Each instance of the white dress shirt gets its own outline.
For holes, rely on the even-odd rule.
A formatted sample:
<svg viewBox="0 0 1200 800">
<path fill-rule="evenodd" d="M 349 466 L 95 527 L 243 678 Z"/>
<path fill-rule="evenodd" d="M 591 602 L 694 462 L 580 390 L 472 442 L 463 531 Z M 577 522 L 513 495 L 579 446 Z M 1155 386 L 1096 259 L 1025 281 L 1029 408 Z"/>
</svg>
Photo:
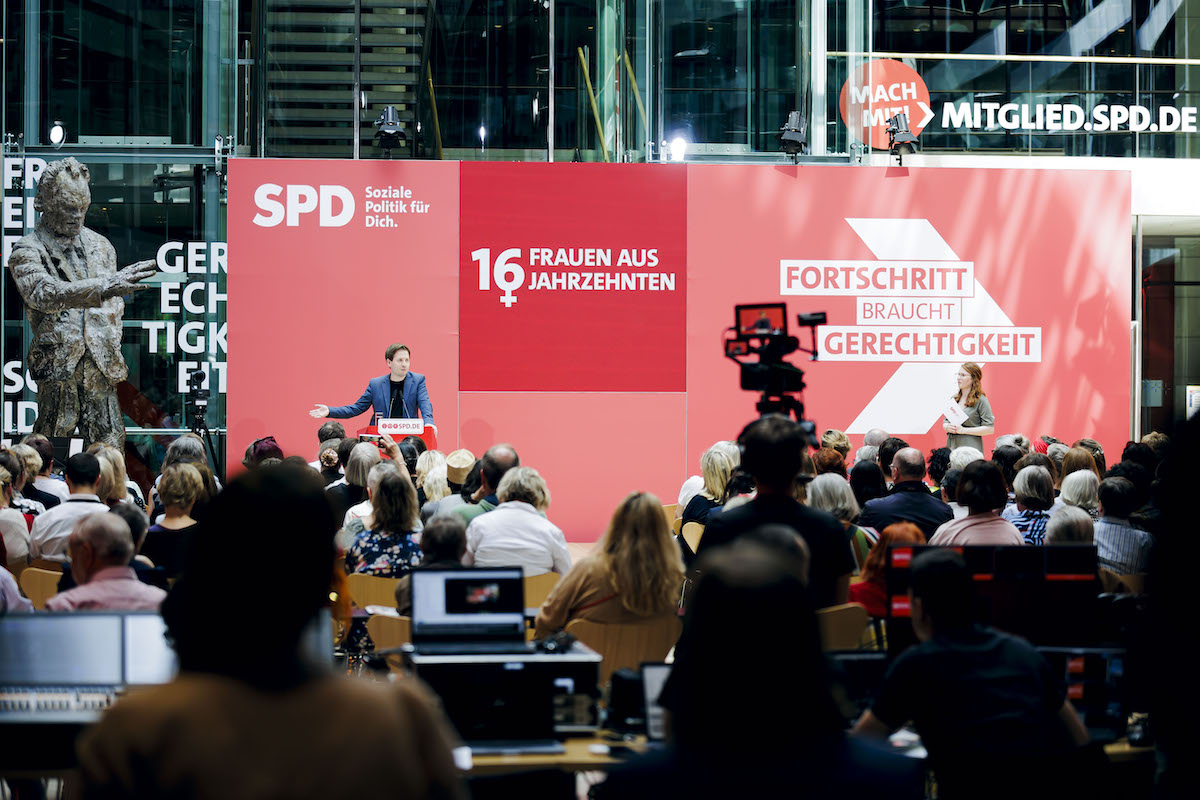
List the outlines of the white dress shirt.
<svg viewBox="0 0 1200 800">
<path fill-rule="evenodd" d="M 30 531 L 23 514 L 18 510 L 6 507 L 0 510 L 0 529 L 9 563 L 27 560 L 30 548 Z M 0 563 L 0 567 L 6 566 Z"/>
<path fill-rule="evenodd" d="M 57 496 L 63 501 L 67 500 L 70 494 L 69 488 L 64 481 L 52 477 L 38 475 L 34 481 L 34 486 L 39 490 Z"/>
<path fill-rule="evenodd" d="M 96 513 L 109 511 L 107 504 L 101 502 L 95 494 L 78 493 L 70 495 L 66 501 L 36 517 L 31 533 L 30 558 L 64 562 L 68 561 L 67 550 L 67 540 L 76 523 L 82 518 Z"/>
<path fill-rule="evenodd" d="M 553 571 L 563 576 L 570 568 L 571 562 L 563 532 L 528 503 L 520 501 L 508 501 L 473 519 L 467 529 L 467 549 L 463 559 L 464 565 L 482 567 L 522 567 L 527 578 Z"/>
</svg>

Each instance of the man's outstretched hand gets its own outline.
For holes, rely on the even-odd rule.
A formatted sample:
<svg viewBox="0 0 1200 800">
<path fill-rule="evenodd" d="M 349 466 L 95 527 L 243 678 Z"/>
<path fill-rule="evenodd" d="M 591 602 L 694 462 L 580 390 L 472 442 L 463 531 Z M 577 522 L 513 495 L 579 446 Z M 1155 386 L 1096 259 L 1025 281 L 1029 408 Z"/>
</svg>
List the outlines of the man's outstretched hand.
<svg viewBox="0 0 1200 800">
<path fill-rule="evenodd" d="M 326 405 L 316 403 L 314 408 L 308 412 L 312 418 L 323 418 L 329 416 L 329 407 Z"/>
<path fill-rule="evenodd" d="M 123 296 L 136 291 L 154 288 L 153 285 L 141 283 L 158 272 L 156 260 L 143 260 L 130 265 L 107 277 L 104 289 L 105 297 Z"/>
</svg>

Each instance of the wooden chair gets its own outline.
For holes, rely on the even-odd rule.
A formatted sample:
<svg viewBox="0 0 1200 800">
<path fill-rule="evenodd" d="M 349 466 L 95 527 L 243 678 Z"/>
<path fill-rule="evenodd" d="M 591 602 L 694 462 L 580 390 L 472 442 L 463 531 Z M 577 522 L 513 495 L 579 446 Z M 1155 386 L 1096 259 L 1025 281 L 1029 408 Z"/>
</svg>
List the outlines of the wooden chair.
<svg viewBox="0 0 1200 800">
<path fill-rule="evenodd" d="M 682 531 L 682 527 L 683 523 L 682 518 L 676 518 L 672 524 L 672 531 L 674 535 L 678 536 Z"/>
<path fill-rule="evenodd" d="M 370 605 L 380 605 L 394 608 L 397 606 L 395 595 L 398 579 L 386 578 L 364 574 L 355 573 L 347 576 L 346 583 L 351 600 L 356 607 L 363 609 Z"/>
<path fill-rule="evenodd" d="M 643 622 L 624 624 L 605 624 L 579 619 L 569 622 L 565 630 L 603 657 L 600 672 L 600 686 L 607 684 L 613 672 L 622 668 L 638 668 L 644 662 L 662 662 L 680 637 L 682 626 L 678 614 L 672 613 Z"/>
<path fill-rule="evenodd" d="M 367 620 L 367 630 L 376 650 L 382 650 L 399 647 L 411 641 L 411 618 L 406 616 L 394 617 L 380 614 L 370 616 Z"/>
<path fill-rule="evenodd" d="M 821 609 L 816 612 L 821 634 L 823 649 L 827 651 L 859 649 L 862 638 L 869 621 L 869 617 L 865 607 L 857 603 L 849 603 Z"/>
<path fill-rule="evenodd" d="M 698 552 L 699 543 L 704 532 L 705 526 L 697 522 L 690 522 L 682 526 L 681 534 L 693 553 Z"/>
<path fill-rule="evenodd" d="M 672 526 L 676 518 L 676 512 L 679 505 L 676 504 L 662 506 L 664 516 L 669 527 Z"/>
<path fill-rule="evenodd" d="M 48 571 L 55 571 L 61 573 L 64 571 L 64 562 L 54 561 L 43 559 L 34 559 L 30 561 L 29 566 Z"/>
<path fill-rule="evenodd" d="M 23 571 L 29 567 L 27 557 L 21 557 L 10 560 L 6 565 L 8 570 L 19 583 L 20 576 Z"/>
<path fill-rule="evenodd" d="M 1099 568 L 1099 577 L 1103 590 L 1108 593 L 1133 594 L 1143 594 L 1145 589 L 1146 573 L 1139 573 L 1120 575 L 1105 568 Z"/>
<path fill-rule="evenodd" d="M 540 607 L 562 577 L 553 571 L 544 574 L 524 578 L 525 608 L 531 608 Z"/>
<path fill-rule="evenodd" d="M 22 571 L 20 582 L 21 589 L 34 606 L 35 610 L 42 611 L 45 607 L 46 601 L 57 593 L 57 587 L 62 575 L 61 571 L 53 571 L 31 566 Z"/>
</svg>

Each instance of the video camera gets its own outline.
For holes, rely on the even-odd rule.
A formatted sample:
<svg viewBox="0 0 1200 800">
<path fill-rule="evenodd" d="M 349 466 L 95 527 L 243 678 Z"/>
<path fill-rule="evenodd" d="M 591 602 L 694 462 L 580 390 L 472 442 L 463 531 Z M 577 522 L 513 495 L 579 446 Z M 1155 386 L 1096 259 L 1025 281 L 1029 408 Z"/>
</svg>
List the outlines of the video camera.
<svg viewBox="0 0 1200 800">
<path fill-rule="evenodd" d="M 760 392 L 762 396 L 755 407 L 761 415 L 780 413 L 793 416 L 802 427 L 812 446 L 817 446 L 816 424 L 804 418 L 804 405 L 798 396 L 806 387 L 801 369 L 783 360 L 788 355 L 799 350 L 811 354 L 811 360 L 817 360 L 815 328 L 826 323 L 826 313 L 818 312 L 797 315 L 797 325 L 809 328 L 812 338 L 812 348 L 802 348 L 797 337 L 788 335 L 787 311 L 785 303 L 735 305 L 735 324 L 731 329 L 735 336 L 725 339 L 725 356 L 740 366 L 740 385 L 743 390 Z M 745 361 L 739 358 L 757 354 L 758 361 Z"/>
</svg>

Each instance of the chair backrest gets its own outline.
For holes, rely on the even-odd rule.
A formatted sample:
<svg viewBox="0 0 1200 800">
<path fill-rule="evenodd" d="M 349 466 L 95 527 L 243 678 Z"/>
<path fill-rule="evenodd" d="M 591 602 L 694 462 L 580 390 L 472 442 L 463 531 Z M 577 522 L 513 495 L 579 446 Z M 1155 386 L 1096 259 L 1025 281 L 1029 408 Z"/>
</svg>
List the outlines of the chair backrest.
<svg viewBox="0 0 1200 800">
<path fill-rule="evenodd" d="M 19 583 L 22 590 L 36 610 L 43 610 L 48 599 L 58 593 L 57 587 L 63 572 L 43 569 L 36 567 L 29 567 L 22 571 Z"/>
<path fill-rule="evenodd" d="M 1135 594 L 1143 594 L 1145 590 L 1146 573 L 1136 573 L 1125 575 L 1120 575 L 1105 568 L 1099 568 L 1099 577 L 1103 590 L 1108 593 Z"/>
<path fill-rule="evenodd" d="M 677 536 L 683 532 L 683 517 L 676 517 L 674 522 L 671 523 L 671 532 Z"/>
<path fill-rule="evenodd" d="M 664 516 L 669 527 L 672 526 L 676 518 L 676 512 L 678 508 L 678 504 L 671 504 L 662 506 Z"/>
<path fill-rule="evenodd" d="M 369 616 L 366 624 L 368 633 L 374 644 L 375 650 L 381 650 L 399 647 L 411 641 L 411 618 L 406 616 L 394 617 L 380 614 Z"/>
<path fill-rule="evenodd" d="M 351 600 L 356 607 L 364 609 L 369 605 L 378 605 L 396 608 L 395 592 L 399 580 L 358 573 L 347 575 L 347 586 Z"/>
<path fill-rule="evenodd" d="M 827 651 L 840 650 L 854 650 L 859 649 L 862 637 L 868 625 L 869 617 L 864 605 L 856 603 L 848 603 L 817 610 L 817 618 L 821 634 L 823 649 Z"/>
<path fill-rule="evenodd" d="M 64 562 L 54 561 L 43 559 L 34 559 L 30 561 L 29 566 L 49 571 L 56 571 L 60 573 L 64 572 Z"/>
<path fill-rule="evenodd" d="M 649 619 L 641 622 L 622 624 L 605 624 L 579 619 L 569 622 L 565 630 L 603 657 L 600 672 L 600 686 L 606 685 L 614 671 L 624 668 L 638 668 L 644 662 L 662 662 L 675 645 L 681 633 L 682 624 L 676 612 Z"/>
<path fill-rule="evenodd" d="M 697 553 L 699 543 L 704 532 L 705 526 L 697 522 L 690 522 L 682 526 L 681 534 L 693 553 Z"/>
<path fill-rule="evenodd" d="M 540 607 L 561 578 L 560 574 L 553 572 L 524 578 L 524 603 L 527 608 Z"/>
</svg>

